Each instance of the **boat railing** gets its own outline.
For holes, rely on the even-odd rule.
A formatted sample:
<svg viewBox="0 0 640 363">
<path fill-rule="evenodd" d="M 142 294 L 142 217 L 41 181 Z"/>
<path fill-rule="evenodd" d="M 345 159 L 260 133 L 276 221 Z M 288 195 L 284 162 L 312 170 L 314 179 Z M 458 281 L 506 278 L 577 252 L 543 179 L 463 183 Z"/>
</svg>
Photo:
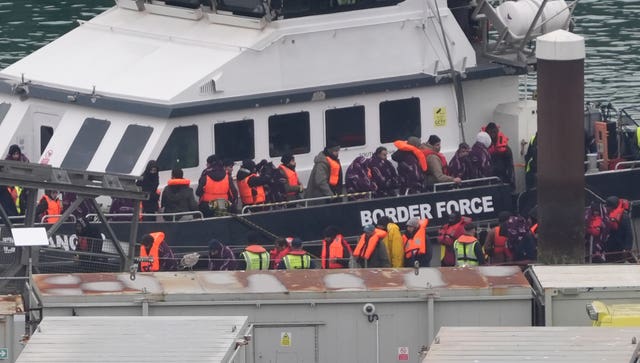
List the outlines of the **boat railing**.
<svg viewBox="0 0 640 363">
<path fill-rule="evenodd" d="M 56 220 L 63 216 L 61 215 L 43 215 L 43 216 L 40 221 L 41 223 L 46 224 L 52 224 L 55 222 L 50 219 L 55 219 Z M 65 220 L 65 222 L 75 223 L 77 218 L 73 215 L 69 215 Z"/>
<path fill-rule="evenodd" d="M 640 160 L 634 160 L 630 161 L 625 161 L 616 163 L 614 170 L 619 170 L 623 168 L 624 167 L 630 167 L 632 168 L 638 165 L 640 165 Z"/>
<path fill-rule="evenodd" d="M 486 185 L 490 185 L 494 183 L 501 183 L 501 178 L 494 176 L 490 177 L 480 178 L 474 179 L 462 180 L 459 186 L 473 184 Z M 450 188 L 458 184 L 452 182 L 445 182 L 441 183 L 437 183 L 433 185 L 433 192 L 437 192 L 439 187 L 448 187 Z"/>
<path fill-rule="evenodd" d="M 164 220 L 173 222 L 178 221 L 183 221 L 195 219 L 203 219 L 203 215 L 201 211 L 186 211 L 188 212 L 165 213 L 141 213 L 140 216 L 144 221 L 146 216 L 155 220 L 158 216 L 164 218 Z M 129 219 L 133 218 L 133 213 L 109 213 L 104 215 L 107 219 L 112 218 L 119 218 L 117 219 L 129 218 Z M 86 217 L 90 222 L 95 222 L 99 221 L 97 214 L 93 213 L 91 214 L 87 214 Z M 168 216 L 170 219 L 166 220 Z M 189 217 L 191 218 L 184 218 Z"/>
<path fill-rule="evenodd" d="M 308 207 L 310 202 L 313 204 L 317 202 L 356 199 L 372 199 L 372 192 L 358 192 L 356 193 L 350 193 L 337 195 L 302 199 L 298 199 L 287 201 L 250 205 L 244 206 L 241 211 L 241 214 L 247 214 L 251 212 L 251 210 L 258 209 L 258 210 L 271 209 L 279 207 L 301 206 Z"/>
</svg>

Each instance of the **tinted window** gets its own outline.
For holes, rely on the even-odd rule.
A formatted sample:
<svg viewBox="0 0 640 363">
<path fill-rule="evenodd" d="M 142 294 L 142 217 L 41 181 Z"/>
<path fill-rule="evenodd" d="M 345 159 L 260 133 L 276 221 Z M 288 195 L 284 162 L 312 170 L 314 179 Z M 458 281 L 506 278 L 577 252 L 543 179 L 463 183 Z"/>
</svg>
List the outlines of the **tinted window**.
<svg viewBox="0 0 640 363">
<path fill-rule="evenodd" d="M 0 103 L 0 124 L 1 124 L 9 110 L 11 106 L 11 104 L 2 102 L 4 103 Z"/>
<path fill-rule="evenodd" d="M 130 173 L 138 160 L 140 155 L 144 148 L 153 130 L 151 127 L 148 127 L 136 125 L 129 125 L 126 130 L 115 151 L 109 163 L 106 168 L 106 172 L 119 173 Z"/>
<path fill-rule="evenodd" d="M 195 167 L 199 165 L 198 130 L 196 125 L 180 127 L 174 129 L 157 160 L 159 170 L 170 170 L 175 167 L 186 168 Z"/>
<path fill-rule="evenodd" d="M 106 120 L 100 120 L 92 118 L 86 118 L 74 140 L 61 165 L 61 168 L 81 170 L 86 170 L 104 136 L 110 125 L 110 122 Z"/>
<path fill-rule="evenodd" d="M 364 145 L 366 141 L 365 136 L 365 121 L 364 106 L 356 106 L 345 108 L 333 109 L 325 111 L 326 133 L 326 143 L 333 141 L 338 142 L 341 147 Z"/>
<path fill-rule="evenodd" d="M 380 111 L 380 139 L 381 143 L 387 143 L 399 140 L 405 140 L 410 136 L 421 137 L 420 112 L 420 102 L 418 98 L 406 99 L 382 102 L 379 107 Z"/>
<path fill-rule="evenodd" d="M 43 154 L 45 150 L 45 149 L 53 135 L 54 131 L 53 127 L 45 126 L 41 126 L 40 129 L 40 153 Z"/>
<path fill-rule="evenodd" d="M 280 115 L 274 115 L 269 117 L 269 153 L 271 157 L 281 156 L 286 153 L 298 154 L 302 154 L 310 152 L 310 124 L 308 112 L 295 113 Z"/>
<path fill-rule="evenodd" d="M 214 128 L 215 140 L 215 155 L 222 159 L 230 159 L 236 161 L 246 159 L 252 159 L 255 157 L 254 138 L 254 120 L 241 120 L 243 121 L 228 122 L 215 124 Z"/>
</svg>

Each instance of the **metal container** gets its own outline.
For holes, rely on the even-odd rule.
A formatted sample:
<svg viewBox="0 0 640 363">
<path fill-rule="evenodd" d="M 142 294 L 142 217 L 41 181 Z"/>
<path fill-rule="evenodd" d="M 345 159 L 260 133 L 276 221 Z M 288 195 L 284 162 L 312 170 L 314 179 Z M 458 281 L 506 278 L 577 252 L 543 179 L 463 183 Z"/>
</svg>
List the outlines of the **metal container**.
<svg viewBox="0 0 640 363">
<path fill-rule="evenodd" d="M 518 267 L 378 269 L 327 270 L 148 273 L 138 274 L 132 282 L 129 274 L 35 275 L 34 284 L 43 303 L 44 316 L 118 316 L 131 315 L 167 316 L 194 315 L 209 316 L 246 315 L 254 328 L 253 338 L 247 349 L 247 362 L 291 361 L 320 362 L 375 362 L 377 357 L 383 362 L 395 361 L 400 350 L 417 360 L 426 342 L 430 342 L 439 326 L 506 326 L 531 325 L 532 292 L 528 283 Z"/>
<path fill-rule="evenodd" d="M 551 266 L 535 265 L 526 270 L 536 297 L 535 302 L 534 317 L 536 325 L 555 326 L 589 326 L 593 324 L 587 313 L 586 305 L 594 300 L 599 300 L 607 304 L 622 304 L 637 303 L 640 299 L 640 266 L 633 264 L 594 264 L 590 265 L 561 265 Z"/>
</svg>

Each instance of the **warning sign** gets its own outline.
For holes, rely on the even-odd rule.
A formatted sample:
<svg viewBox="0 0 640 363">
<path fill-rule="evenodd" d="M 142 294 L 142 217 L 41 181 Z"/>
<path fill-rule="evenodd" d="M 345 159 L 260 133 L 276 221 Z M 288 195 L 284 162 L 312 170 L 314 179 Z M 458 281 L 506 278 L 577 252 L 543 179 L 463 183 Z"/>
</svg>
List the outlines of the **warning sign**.
<svg viewBox="0 0 640 363">
<path fill-rule="evenodd" d="M 446 107 L 435 107 L 433 110 L 434 126 L 437 127 L 442 127 L 446 126 L 446 121 L 447 117 L 446 116 Z"/>
<path fill-rule="evenodd" d="M 408 361 L 409 359 L 409 351 L 408 347 L 399 347 L 398 350 L 398 361 Z"/>
<path fill-rule="evenodd" d="M 280 345 L 284 347 L 290 347 L 291 345 L 291 333 L 289 332 L 281 332 Z"/>
</svg>

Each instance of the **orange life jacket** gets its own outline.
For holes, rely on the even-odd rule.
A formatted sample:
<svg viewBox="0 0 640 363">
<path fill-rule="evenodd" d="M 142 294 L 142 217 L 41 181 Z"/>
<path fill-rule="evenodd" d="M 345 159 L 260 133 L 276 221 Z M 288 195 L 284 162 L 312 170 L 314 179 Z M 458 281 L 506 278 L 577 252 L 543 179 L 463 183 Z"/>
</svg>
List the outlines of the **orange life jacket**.
<svg viewBox="0 0 640 363">
<path fill-rule="evenodd" d="M 442 170 L 445 175 L 446 175 L 450 174 L 448 173 L 447 162 L 445 157 L 442 153 L 438 152 L 435 151 L 429 148 L 426 148 L 421 150 L 425 155 L 425 160 L 430 155 L 435 155 L 440 159 L 442 166 Z"/>
<path fill-rule="evenodd" d="M 326 158 L 330 166 L 330 170 L 329 183 L 330 186 L 334 187 L 338 185 L 340 174 L 340 163 L 333 159 L 327 156 Z"/>
<path fill-rule="evenodd" d="M 238 182 L 238 187 L 242 202 L 245 205 L 250 205 L 264 203 L 266 199 L 264 188 L 263 186 L 258 186 L 254 188 L 251 188 L 248 183 L 249 179 L 258 175 L 254 173 L 239 181 Z M 255 190 L 257 193 L 254 198 L 252 190 Z"/>
<path fill-rule="evenodd" d="M 190 181 L 189 179 L 177 178 L 172 178 L 174 179 L 170 179 L 167 183 L 169 186 L 178 185 L 184 185 L 188 186 L 190 185 Z"/>
<path fill-rule="evenodd" d="M 595 215 L 590 218 L 589 219 L 587 223 L 586 230 L 587 235 L 590 235 L 596 237 L 600 236 L 602 232 L 603 222 L 603 218 L 599 215 Z M 533 225 L 531 228 L 533 229 Z"/>
<path fill-rule="evenodd" d="M 425 172 L 427 171 L 427 163 L 425 154 L 421 150 L 414 146 L 409 144 L 407 141 L 402 140 L 398 140 L 394 142 L 394 146 L 399 150 L 412 152 L 414 156 L 418 159 L 419 165 L 422 171 Z"/>
<path fill-rule="evenodd" d="M 341 234 L 338 234 L 329 245 L 329 247 L 327 250 L 327 242 L 323 239 L 322 250 L 322 269 L 330 269 L 343 268 L 344 266 L 337 262 L 329 260 L 340 260 L 345 258 L 344 254 L 344 250 L 347 249 L 350 255 L 352 252 L 351 248 L 346 242 Z"/>
<path fill-rule="evenodd" d="M 617 207 L 609 213 L 610 225 L 610 229 L 617 230 L 623 216 L 624 212 L 629 210 L 629 201 L 625 199 L 620 198 Z"/>
<path fill-rule="evenodd" d="M 488 150 L 490 154 L 506 152 L 507 151 L 508 143 L 509 138 L 500 131 L 498 131 L 497 139 L 495 143 L 494 144 L 492 139 L 492 143 L 488 149 Z M 482 131 L 486 131 L 486 126 L 481 128 Z"/>
<path fill-rule="evenodd" d="M 266 252 L 266 250 L 263 246 L 259 245 L 250 245 L 246 247 L 245 250 L 250 252 L 259 254 L 262 253 Z"/>
<path fill-rule="evenodd" d="M 205 186 L 203 188 L 203 194 L 200 198 L 199 202 L 208 202 L 219 199 L 223 199 L 229 201 L 229 194 L 230 188 L 229 177 L 227 174 L 221 181 L 214 181 L 211 177 L 207 175 L 206 180 Z"/>
<path fill-rule="evenodd" d="M 45 199 L 47 203 L 47 209 L 45 213 L 47 215 L 53 216 L 56 215 L 61 215 L 62 213 L 62 205 L 60 201 L 56 199 L 55 200 L 50 198 L 46 193 L 44 196 L 43 194 L 43 199 Z M 46 223 L 50 223 L 51 224 L 56 223 L 59 219 L 59 217 L 49 217 L 46 221 Z"/>
<path fill-rule="evenodd" d="M 537 232 L 538 227 L 538 223 L 537 223 L 533 225 L 532 225 L 530 229 L 530 232 L 535 235 Z"/>
<path fill-rule="evenodd" d="M 279 167 L 285 174 L 287 178 L 289 185 L 293 186 L 297 186 L 300 185 L 297 173 L 293 170 L 283 164 L 282 163 Z M 287 193 L 287 195 L 292 196 L 296 196 L 298 193 L 294 191 L 292 191 Z"/>
<path fill-rule="evenodd" d="M 14 204 L 15 204 L 18 198 L 18 192 L 15 187 L 11 186 L 8 186 L 7 189 L 9 193 L 10 194 Z"/>
<path fill-rule="evenodd" d="M 414 254 L 421 255 L 425 255 L 427 251 L 427 247 L 426 228 L 429 222 L 428 218 L 419 221 L 419 226 L 417 230 L 411 239 L 407 238 L 407 236 L 403 235 L 404 248 L 405 254 L 405 258 L 409 259 L 413 257 Z"/>
<path fill-rule="evenodd" d="M 153 243 L 149 251 L 147 251 L 145 246 L 143 245 L 140 246 L 140 257 L 152 257 L 154 262 L 141 262 L 140 267 L 141 271 L 146 272 L 154 272 L 160 270 L 159 245 L 164 241 L 165 236 L 164 232 L 154 232 L 149 234 L 153 237 Z"/>
<path fill-rule="evenodd" d="M 376 228 L 372 236 L 367 239 L 366 233 L 362 234 L 353 254 L 356 257 L 364 258 L 365 260 L 369 260 L 375 249 L 380 240 L 384 239 L 388 233 L 386 231 Z"/>
<path fill-rule="evenodd" d="M 494 254 L 503 254 L 507 253 L 507 237 L 501 235 L 500 233 L 501 229 L 499 225 L 494 228 Z"/>
</svg>

